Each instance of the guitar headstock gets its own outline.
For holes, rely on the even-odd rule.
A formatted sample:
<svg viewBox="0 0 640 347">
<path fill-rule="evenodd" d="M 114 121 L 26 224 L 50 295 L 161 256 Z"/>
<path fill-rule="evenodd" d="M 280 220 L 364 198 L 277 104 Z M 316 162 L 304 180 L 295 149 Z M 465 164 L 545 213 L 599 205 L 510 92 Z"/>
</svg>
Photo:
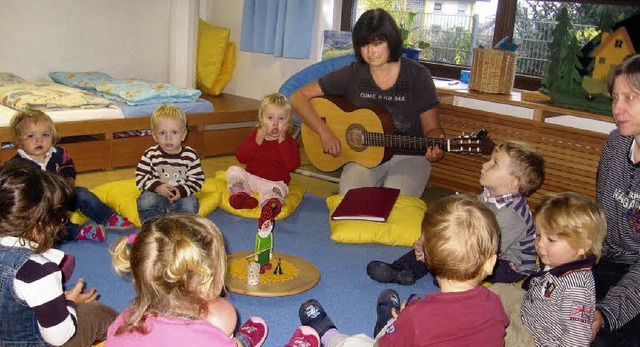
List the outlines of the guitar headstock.
<svg viewBox="0 0 640 347">
<path fill-rule="evenodd" d="M 465 134 L 464 132 L 459 136 L 450 139 L 450 148 L 449 152 L 472 155 L 486 155 L 491 153 L 495 145 L 491 138 L 487 136 L 488 132 L 484 129 L 482 129 L 476 133 Z"/>
</svg>

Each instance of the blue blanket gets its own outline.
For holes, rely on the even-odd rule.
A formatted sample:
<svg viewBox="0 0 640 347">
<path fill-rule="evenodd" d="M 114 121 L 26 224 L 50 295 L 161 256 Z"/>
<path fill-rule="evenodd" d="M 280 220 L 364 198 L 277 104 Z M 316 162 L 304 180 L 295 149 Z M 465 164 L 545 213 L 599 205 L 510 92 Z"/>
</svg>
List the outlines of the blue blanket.
<svg viewBox="0 0 640 347">
<path fill-rule="evenodd" d="M 141 105 L 171 103 L 180 103 L 195 102 L 201 94 L 200 90 L 189 88 L 179 88 L 172 85 L 141 79 L 133 78 L 127 79 L 115 78 L 103 72 L 51 72 L 49 75 L 51 79 L 60 84 L 85 90 L 107 99 L 132 106 Z"/>
</svg>

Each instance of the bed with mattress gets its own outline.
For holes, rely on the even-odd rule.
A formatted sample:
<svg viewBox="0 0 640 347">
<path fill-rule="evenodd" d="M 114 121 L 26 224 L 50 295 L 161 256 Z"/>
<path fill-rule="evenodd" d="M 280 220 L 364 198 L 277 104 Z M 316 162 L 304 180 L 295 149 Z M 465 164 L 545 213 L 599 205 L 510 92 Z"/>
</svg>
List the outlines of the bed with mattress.
<svg viewBox="0 0 640 347">
<path fill-rule="evenodd" d="M 20 110 L 31 108 L 41 109 L 53 119 L 62 138 L 62 144 L 74 159 L 78 171 L 106 169 L 136 165 L 145 149 L 154 144 L 149 132 L 149 118 L 154 109 L 162 103 L 172 103 L 183 109 L 188 115 L 189 134 L 185 143 L 196 149 L 202 157 L 234 153 L 236 149 L 255 124 L 259 101 L 227 94 L 215 96 L 201 96 L 198 90 L 188 90 L 186 99 L 179 89 L 170 85 L 135 79 L 116 79 L 102 73 L 76 73 L 62 72 L 49 74 L 52 80 L 26 81 L 18 76 L 8 73 L 0 73 L 0 150 L 0 164 L 10 159 L 15 153 L 9 128 L 10 118 Z M 97 74 L 102 80 L 95 78 L 88 84 L 87 75 Z M 78 88 L 78 84 L 83 84 L 84 88 Z"/>
</svg>

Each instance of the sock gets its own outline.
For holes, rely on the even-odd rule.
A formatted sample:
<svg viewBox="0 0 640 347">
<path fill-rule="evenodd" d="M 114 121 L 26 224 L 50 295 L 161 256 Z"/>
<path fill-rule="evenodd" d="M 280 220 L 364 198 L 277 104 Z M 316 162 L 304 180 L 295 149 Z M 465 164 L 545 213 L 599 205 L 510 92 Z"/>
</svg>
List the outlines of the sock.
<svg viewBox="0 0 640 347">
<path fill-rule="evenodd" d="M 235 209 L 253 209 L 258 205 L 258 201 L 254 197 L 250 195 L 245 192 L 240 192 L 229 197 L 229 202 L 231 206 Z"/>
<path fill-rule="evenodd" d="M 331 328 L 325 333 L 321 336 L 321 341 L 324 346 L 329 346 L 329 342 L 337 335 L 341 333 L 335 328 Z"/>
<path fill-rule="evenodd" d="M 273 218 L 275 218 L 281 211 L 282 203 L 276 198 L 272 198 L 268 200 L 262 205 L 262 209 L 268 208 L 272 209 L 273 214 Z"/>
</svg>

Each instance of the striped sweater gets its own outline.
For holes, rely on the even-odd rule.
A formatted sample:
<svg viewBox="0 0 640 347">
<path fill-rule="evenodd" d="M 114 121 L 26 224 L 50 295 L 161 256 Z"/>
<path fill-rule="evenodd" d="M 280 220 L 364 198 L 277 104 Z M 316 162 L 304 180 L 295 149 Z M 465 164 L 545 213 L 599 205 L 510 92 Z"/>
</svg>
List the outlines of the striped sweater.
<svg viewBox="0 0 640 347">
<path fill-rule="evenodd" d="M 200 159 L 196 152 L 191 147 L 183 146 L 180 152 L 176 154 L 169 154 L 163 151 L 158 144 L 146 150 L 136 168 L 136 184 L 139 189 L 154 192 L 159 185 L 165 183 L 178 188 L 183 198 L 196 193 L 201 189 L 205 179 L 204 173 L 202 169 Z"/>
<path fill-rule="evenodd" d="M 633 137 L 623 137 L 616 128 L 609 136 L 605 144 L 599 164 L 596 187 L 596 200 L 604 210 L 607 223 L 607 233 L 604 246 L 604 254 L 603 259 L 613 262 L 629 265 L 629 271 L 616 285 L 610 288 L 605 298 L 598 305 L 598 309 L 602 312 L 606 319 L 608 329 L 614 330 L 622 326 L 640 314 L 640 163 L 633 164 L 629 158 Z"/>
<path fill-rule="evenodd" d="M 40 254 L 34 252 L 20 268 L 16 274 L 14 282 L 14 289 L 16 298 L 27 305 L 24 307 L 33 310 L 37 321 L 40 334 L 47 343 L 58 346 L 67 342 L 76 333 L 77 323 L 76 306 L 74 302 L 66 299 L 62 284 L 62 275 L 57 264 L 65 254 L 57 249 L 50 249 Z M 0 238 L 0 245 L 7 247 L 24 248 L 29 249 L 29 242 L 15 237 L 6 236 Z"/>
<path fill-rule="evenodd" d="M 496 197 L 491 197 L 486 189 L 483 193 L 478 196 L 478 200 L 484 203 L 495 215 L 501 230 L 501 237 L 499 253 L 499 257 L 508 261 L 514 271 L 527 275 L 531 274 L 535 271 L 537 255 L 534 245 L 535 231 L 534 219 L 530 211 L 526 197 L 519 195 L 508 195 Z"/>
<path fill-rule="evenodd" d="M 522 321 L 531 333 L 537 346 L 589 346 L 591 338 L 593 315 L 595 308 L 595 284 L 592 272 L 593 258 L 575 261 L 558 266 L 549 270 L 536 273 L 527 278 L 523 284 L 523 288 L 527 290 L 521 312 Z"/>
</svg>

